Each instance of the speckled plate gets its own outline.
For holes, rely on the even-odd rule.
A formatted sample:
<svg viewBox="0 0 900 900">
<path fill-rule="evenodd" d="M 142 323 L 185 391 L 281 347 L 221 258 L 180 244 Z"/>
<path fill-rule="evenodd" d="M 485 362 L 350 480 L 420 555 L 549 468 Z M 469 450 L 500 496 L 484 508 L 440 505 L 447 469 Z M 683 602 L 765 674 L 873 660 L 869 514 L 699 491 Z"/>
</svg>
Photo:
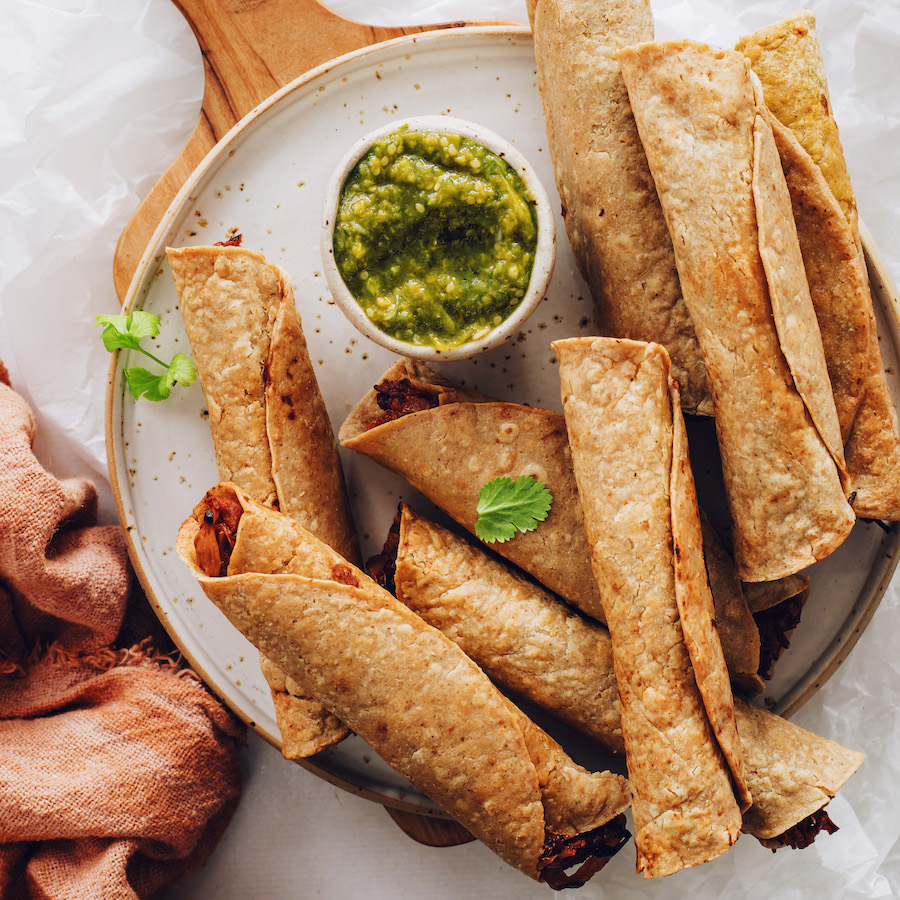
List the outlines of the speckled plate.
<svg viewBox="0 0 900 900">
<path fill-rule="evenodd" d="M 328 410 L 336 431 L 351 407 L 374 383 L 395 357 L 361 336 L 340 313 L 327 293 L 319 252 L 319 231 L 324 189 L 330 172 L 357 137 L 398 116 L 449 114 L 483 124 L 510 140 L 531 161 L 558 208 L 528 28 L 482 27 L 425 33 L 365 49 L 317 69 L 285 88 L 236 126 L 207 157 L 171 205 L 140 264 L 125 305 L 160 315 L 164 334 L 156 341 L 161 355 L 189 350 L 164 249 L 168 245 L 209 244 L 240 232 L 245 247 L 258 250 L 291 274 L 306 336 Z M 178 527 L 217 476 L 204 401 L 199 385 L 175 390 L 165 403 L 134 402 L 124 387 L 122 370 L 137 361 L 121 352 L 111 370 L 107 407 L 107 430 L 111 480 L 135 569 L 159 616 L 193 667 L 236 713 L 273 744 L 280 744 L 269 690 L 259 670 L 257 652 L 206 598 L 173 549 Z M 764 702 L 783 712 L 793 711 L 821 685 L 847 654 L 880 600 L 895 565 L 897 534 L 860 522 L 846 543 L 812 572 L 812 592 L 790 649 L 779 662 Z M 559 388 L 551 340 L 592 332 L 591 301 L 563 239 L 545 302 L 510 343 L 469 360 L 442 365 L 444 373 L 497 397 L 560 410 Z M 435 813 L 434 806 L 388 767 L 355 736 L 304 764 L 323 777 L 393 807 Z M 345 471 L 365 556 L 380 550 L 401 496 L 426 515 L 435 511 L 402 481 L 363 457 L 345 454 Z M 895 291 L 870 239 L 866 241 L 888 371 L 897 372 L 898 324 Z M 598 751 L 572 734 L 552 728 L 574 756 L 587 765 L 604 762 Z"/>
</svg>

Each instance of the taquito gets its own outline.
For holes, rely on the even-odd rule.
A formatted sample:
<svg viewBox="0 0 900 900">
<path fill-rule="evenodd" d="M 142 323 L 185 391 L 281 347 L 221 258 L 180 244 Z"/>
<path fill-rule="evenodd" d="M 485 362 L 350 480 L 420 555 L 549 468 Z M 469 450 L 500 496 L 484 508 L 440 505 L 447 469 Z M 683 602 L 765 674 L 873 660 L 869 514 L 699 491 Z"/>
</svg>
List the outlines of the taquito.
<svg viewBox="0 0 900 900">
<path fill-rule="evenodd" d="M 608 630 L 566 607 L 560 600 L 471 543 L 418 515 L 404 503 L 385 556 L 397 598 L 460 646 L 496 683 L 552 714 L 617 753 L 624 753 L 620 708 Z M 735 699 L 735 713 L 744 759 L 745 778 L 754 803 L 743 815 L 742 830 L 772 845 L 793 840 L 789 830 L 812 836 L 823 818 L 813 819 L 860 766 L 863 755 L 792 724 L 772 713 Z"/>
<path fill-rule="evenodd" d="M 632 788 L 638 870 L 653 878 L 708 861 L 728 850 L 740 833 L 741 811 L 749 802 L 729 680 L 715 626 L 713 605 L 703 559 L 701 528 L 676 382 L 669 377 L 669 357 L 662 345 L 605 338 L 577 338 L 555 342 L 566 423 L 592 564 L 610 632 L 628 770 Z"/>
<path fill-rule="evenodd" d="M 399 772 L 511 865 L 555 887 L 574 886 L 590 876 L 627 839 L 622 814 L 630 802 L 627 780 L 608 772 L 591 773 L 573 762 L 560 746 L 499 692 L 483 672 L 460 649 L 333 550 L 277 511 L 254 502 L 233 485 L 221 484 L 210 490 L 178 532 L 178 549 L 208 597 L 269 658 L 349 726 Z M 583 861 L 585 866 L 569 879 L 563 869 Z"/>
<path fill-rule="evenodd" d="M 288 276 L 258 253 L 236 246 L 214 245 L 167 250 L 183 318 L 206 401 L 220 479 L 237 484 L 257 501 L 278 507 L 350 560 L 357 561 L 359 553 L 334 436 L 311 363 Z M 265 658 L 261 658 L 261 669 L 271 689 L 285 757 L 292 759 L 309 756 L 343 739 L 348 730 Z"/>
<path fill-rule="evenodd" d="M 823 347 L 842 437 L 846 444 L 851 433 L 864 394 L 869 362 L 869 326 L 871 301 L 864 262 L 849 224 L 822 173 L 788 128 L 769 114 L 769 119 L 791 200 L 792 210 L 811 297 L 822 338 Z"/>
<path fill-rule="evenodd" d="M 495 545 L 496 550 L 587 614 L 603 620 L 603 612 L 584 539 L 581 507 L 571 468 L 571 460 L 563 417 L 549 411 L 493 400 L 456 386 L 422 363 L 401 359 L 386 371 L 377 387 L 366 394 L 351 412 L 338 433 L 343 446 L 366 455 L 407 479 L 412 485 L 474 535 L 479 489 L 495 477 L 531 475 L 545 483 L 553 496 L 550 513 L 540 528 Z"/>
<path fill-rule="evenodd" d="M 859 230 L 857 205 L 843 152 L 837 123 L 832 113 L 824 62 L 816 33 L 814 13 L 807 9 L 800 9 L 787 17 L 738 40 L 735 49 L 747 57 L 754 71 L 761 81 L 766 105 L 776 118 L 791 130 L 822 172 L 832 192 L 856 234 Z"/>
<path fill-rule="evenodd" d="M 798 571 L 833 552 L 848 536 L 856 518 L 843 493 L 843 441 L 791 210 L 790 199 L 759 86 L 744 57 L 733 51 L 715 51 L 697 42 L 644 43 L 618 53 L 632 108 L 674 244 L 682 288 L 707 365 L 727 497 L 733 525 L 734 555 L 743 581 L 769 581 Z"/>
<path fill-rule="evenodd" d="M 529 9 L 547 137 L 569 241 L 576 262 L 593 295 L 598 333 L 661 343 L 668 348 L 686 411 L 713 414 L 704 361 L 681 291 L 672 244 L 637 130 L 615 52 L 617 47 L 653 39 L 653 23 L 649 0 L 534 0 Z"/>
<path fill-rule="evenodd" d="M 857 205 L 831 105 L 824 63 L 815 28 L 815 17 L 810 10 L 802 10 L 749 36 L 741 38 L 736 48 L 746 55 L 761 82 L 764 99 L 773 116 L 787 127 L 821 172 L 837 204 L 844 213 L 856 251 L 855 265 L 863 277 L 867 275 L 860 237 Z M 886 379 L 884 362 L 880 350 L 871 294 L 866 281 L 862 297 L 868 329 L 865 352 L 859 358 L 865 365 L 860 404 L 844 448 L 854 510 L 860 517 L 893 520 L 900 519 L 900 432 L 895 408 Z M 852 315 L 856 315 L 857 295 L 856 274 L 841 275 L 847 268 L 846 264 L 840 268 L 818 272 L 820 282 L 839 281 L 834 290 L 844 290 L 843 298 Z M 834 344 L 853 335 L 837 334 Z M 834 351 L 845 356 L 850 348 Z M 839 283 L 846 278 L 853 282 L 848 285 Z M 815 233 L 808 239 L 815 244 Z"/>
</svg>

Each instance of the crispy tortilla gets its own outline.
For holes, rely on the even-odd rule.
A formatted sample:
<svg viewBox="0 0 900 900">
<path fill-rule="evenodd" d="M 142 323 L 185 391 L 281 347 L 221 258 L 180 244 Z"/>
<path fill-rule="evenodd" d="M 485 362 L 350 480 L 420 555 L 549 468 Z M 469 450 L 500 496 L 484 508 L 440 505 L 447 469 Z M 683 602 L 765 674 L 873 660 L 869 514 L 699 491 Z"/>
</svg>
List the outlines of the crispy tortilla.
<svg viewBox="0 0 900 900">
<path fill-rule="evenodd" d="M 497 683 L 551 713 L 617 753 L 625 752 L 609 634 L 603 627 L 567 609 L 562 602 L 472 544 L 420 516 L 404 504 L 400 515 L 395 581 L 398 598 L 461 647 Z M 754 803 L 744 815 L 741 829 L 761 839 L 774 839 L 822 808 L 862 763 L 863 756 L 790 723 L 768 711 L 736 699 L 735 714 L 743 752 L 746 780 Z"/>
<path fill-rule="evenodd" d="M 278 498 L 272 474 L 271 452 L 266 429 L 265 384 L 262 374 L 269 354 L 272 327 L 278 307 L 283 303 L 288 289 L 279 273 L 265 262 L 262 256 L 237 247 L 191 247 L 167 250 L 182 315 L 208 409 L 217 466 L 222 479 L 235 482 L 260 502 L 274 504 Z"/>
<path fill-rule="evenodd" d="M 414 513 L 408 505 L 402 503 L 399 519 L 399 544 L 396 550 L 394 584 L 397 598 L 456 643 L 498 683 L 543 708 L 618 753 L 625 752 L 609 634 L 535 584 L 469 543 Z"/>
<path fill-rule="evenodd" d="M 753 696 L 762 692 L 765 684 L 758 674 L 760 659 L 760 640 L 759 633 L 731 556 L 706 516 L 701 514 L 701 526 L 707 573 L 714 602 L 716 625 L 726 663 L 733 685 L 746 696 Z"/>
<path fill-rule="evenodd" d="M 310 360 L 288 277 L 260 254 L 234 245 L 167 249 L 184 322 L 206 400 L 220 478 L 237 484 L 257 501 L 279 507 L 349 559 L 358 560 L 358 545 L 346 496 L 336 443 Z M 260 666 L 271 689 L 285 758 L 304 758 L 340 741 L 349 731 L 264 657 Z"/>
<path fill-rule="evenodd" d="M 822 172 L 830 188 L 856 233 L 858 217 L 857 206 L 845 160 L 837 126 L 832 114 L 823 59 L 815 28 L 815 16 L 809 9 L 801 9 L 790 16 L 739 40 L 734 48 L 749 59 L 752 67 L 762 83 L 766 107 L 791 130 Z"/>
<path fill-rule="evenodd" d="M 843 442 L 817 317 L 808 283 L 788 189 L 770 122 L 758 90 L 755 99 L 758 112 L 753 127 L 752 194 L 757 221 L 759 257 L 762 263 L 778 341 L 796 388 L 817 431 L 842 476 L 845 472 Z M 758 88 L 758 83 L 751 78 L 752 87 Z"/>
<path fill-rule="evenodd" d="M 727 496 L 734 527 L 734 554 L 744 581 L 772 580 L 798 571 L 833 552 L 847 537 L 856 519 L 844 496 L 839 423 L 828 383 L 822 343 L 805 278 L 787 191 L 756 80 L 743 56 L 732 51 L 716 51 L 695 42 L 683 41 L 627 47 L 618 53 L 632 106 L 674 244 L 684 294 L 705 358 L 712 391 Z"/>
<path fill-rule="evenodd" d="M 703 563 L 699 515 L 683 433 L 676 381 L 670 380 L 668 354 L 660 345 L 602 338 L 578 338 L 555 342 L 566 422 L 591 559 L 609 627 L 619 693 L 627 762 L 632 788 L 638 867 L 648 877 L 662 876 L 712 859 L 728 850 L 740 833 L 741 805 L 749 803 L 726 666 L 713 622 L 713 604 Z"/>
<path fill-rule="evenodd" d="M 863 399 L 845 449 L 853 507 L 858 517 L 900 522 L 900 436 L 897 414 L 888 386 L 878 338 L 874 310 L 870 310 L 869 345 L 869 365 L 866 377 Z"/>
<path fill-rule="evenodd" d="M 267 656 L 371 745 L 386 761 L 514 867 L 539 880 L 547 876 L 547 853 L 559 840 L 582 840 L 620 816 L 630 803 L 627 781 L 611 773 L 591 773 L 574 763 L 559 745 L 497 691 L 481 670 L 452 643 L 325 544 L 275 510 L 255 503 L 233 485 L 216 485 L 179 530 L 178 550 L 210 599 Z M 205 513 L 223 506 L 236 509 L 230 534 L 233 545 L 224 577 L 207 575 L 203 541 Z"/>
<path fill-rule="evenodd" d="M 762 709 L 739 703 L 737 708 L 739 729 L 748 770 L 753 772 L 754 805 L 744 815 L 744 829 L 762 839 L 771 839 L 781 834 L 824 806 L 864 761 L 863 754 L 845 748 L 835 742 L 816 735 Z"/>
<path fill-rule="evenodd" d="M 837 124 L 832 114 L 824 64 L 815 31 L 815 17 L 809 10 L 803 10 L 739 41 L 736 48 L 746 55 L 760 80 L 765 102 L 774 117 L 790 130 L 821 171 L 837 203 L 843 211 L 857 248 L 859 269 L 866 274 L 856 202 L 843 154 Z M 866 284 L 864 297 L 868 331 L 865 355 L 866 368 L 861 401 L 844 449 L 853 507 L 858 517 L 890 520 L 900 520 L 900 434 L 896 412 L 886 380 L 884 363 L 879 346 L 871 294 Z M 845 300 L 856 316 L 858 273 Z M 859 337 L 854 334 L 854 352 Z"/>
<path fill-rule="evenodd" d="M 564 419 L 549 411 L 496 401 L 452 385 L 426 366 L 401 359 L 384 374 L 381 383 L 407 378 L 429 390 L 440 392 L 439 405 L 370 428 L 366 427 L 380 416 L 376 390 L 370 391 L 351 412 L 339 433 L 341 444 L 369 457 L 402 476 L 474 535 L 478 494 L 482 485 L 496 477 L 532 475 L 547 485 L 554 499 L 550 513 L 541 528 L 494 546 L 496 550 L 587 614 L 602 620 L 603 612 L 583 534 L 583 517 L 572 470 Z"/>
<path fill-rule="evenodd" d="M 790 195 L 793 213 L 812 301 L 822 337 L 823 347 L 843 441 L 849 437 L 863 397 L 869 350 L 869 299 L 868 279 L 852 230 L 820 170 L 790 130 L 770 114 L 769 118 Z"/>
<path fill-rule="evenodd" d="M 593 295 L 599 333 L 662 343 L 670 353 L 686 411 L 713 414 L 704 362 L 679 284 L 672 245 L 636 127 L 615 53 L 615 47 L 653 39 L 653 22 L 648 0 L 535 0 L 530 9 L 538 77 L 548 141 L 570 244 L 577 264 Z"/>
<path fill-rule="evenodd" d="M 805 575 L 792 575 L 780 580 L 769 582 L 747 583 L 742 584 L 742 590 L 751 613 L 756 613 L 771 608 L 808 590 L 810 583 L 809 577 Z"/>
</svg>

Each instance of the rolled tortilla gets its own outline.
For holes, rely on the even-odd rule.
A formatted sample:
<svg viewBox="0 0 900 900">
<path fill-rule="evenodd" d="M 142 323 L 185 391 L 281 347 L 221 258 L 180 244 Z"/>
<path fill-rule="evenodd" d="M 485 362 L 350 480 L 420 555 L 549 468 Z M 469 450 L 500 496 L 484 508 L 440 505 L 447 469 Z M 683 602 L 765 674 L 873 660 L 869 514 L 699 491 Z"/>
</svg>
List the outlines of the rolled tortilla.
<svg viewBox="0 0 900 900">
<path fill-rule="evenodd" d="M 591 773 L 574 763 L 563 749 L 498 692 L 485 675 L 459 648 L 326 545 L 276 511 L 255 503 L 233 485 L 218 485 L 209 492 L 180 530 L 177 547 L 206 594 L 258 648 L 348 725 L 391 765 L 509 863 L 532 877 L 552 884 L 573 861 L 567 849 L 609 856 L 616 850 L 602 846 L 609 833 L 621 830 L 620 821 L 606 829 L 629 805 L 627 781 L 611 773 Z M 221 547 L 225 575 L 208 575 L 206 570 L 219 571 Z"/>
<path fill-rule="evenodd" d="M 335 439 L 307 350 L 289 278 L 258 253 L 239 247 L 216 245 L 167 250 L 183 318 L 206 400 L 220 478 L 237 484 L 257 501 L 278 507 L 353 562 L 358 560 L 359 553 Z M 285 757 L 292 759 L 307 757 L 343 739 L 348 730 L 264 657 L 260 666 L 271 689 Z"/>
<path fill-rule="evenodd" d="M 705 515 L 701 514 L 703 549 L 711 592 L 713 597 L 716 628 L 721 642 L 723 654 L 733 685 L 746 696 L 755 696 L 763 691 L 765 683 L 759 674 L 760 660 L 760 636 L 731 555 Z"/>
<path fill-rule="evenodd" d="M 461 647 L 492 679 L 619 754 L 625 750 L 609 632 L 605 628 L 569 610 L 559 600 L 470 543 L 413 512 L 405 503 L 400 512 L 394 579 L 397 597 Z M 744 759 L 744 772 L 753 803 L 743 816 L 742 830 L 764 840 L 775 839 L 823 808 L 862 763 L 863 755 L 792 724 L 770 712 L 735 699 L 735 713 Z"/>
<path fill-rule="evenodd" d="M 768 115 L 791 199 L 791 204 L 812 301 L 821 333 L 826 362 L 843 440 L 848 439 L 863 398 L 868 367 L 870 300 L 867 273 L 851 228 L 820 170 L 789 129 L 772 116 Z"/>
<path fill-rule="evenodd" d="M 801 10 L 787 18 L 740 40 L 736 48 L 746 55 L 761 82 L 764 99 L 773 116 L 788 128 L 819 169 L 847 220 L 857 253 L 856 266 L 863 275 L 867 275 L 861 242 L 857 206 L 830 102 L 825 68 L 815 30 L 815 16 L 808 10 Z M 866 364 L 861 401 L 844 449 L 854 510 L 859 517 L 900 520 L 900 435 L 896 411 L 886 379 L 884 363 L 879 346 L 871 293 L 866 283 L 863 298 L 868 327 L 867 345 L 862 357 Z M 849 288 L 844 298 L 848 308 L 855 309 L 857 302 L 855 278 L 850 285 L 837 284 L 835 289 Z M 833 280 L 840 275 L 822 271 L 819 276 Z"/>
<path fill-rule="evenodd" d="M 463 539 L 417 515 L 407 504 L 401 504 L 390 568 L 397 598 L 460 646 L 493 680 L 546 710 L 619 754 L 624 751 L 618 698 L 608 631 L 573 611 L 554 596 Z"/>
<path fill-rule="evenodd" d="M 863 398 L 845 449 L 853 509 L 859 517 L 900 522 L 900 433 L 896 411 L 887 382 L 885 368 L 879 345 L 874 310 L 870 318 L 868 358 L 869 362 Z"/>
<path fill-rule="evenodd" d="M 637 124 L 673 240 L 682 287 L 705 359 L 713 397 L 725 486 L 734 529 L 734 552 L 742 580 L 770 581 L 796 572 L 831 553 L 846 539 L 856 519 L 842 488 L 843 452 L 839 424 L 781 166 L 757 81 L 742 55 L 685 41 L 637 45 L 618 52 Z"/>
<path fill-rule="evenodd" d="M 713 414 L 703 357 L 680 288 L 672 244 L 635 124 L 616 54 L 616 47 L 653 39 L 653 20 L 648 0 L 535 0 L 530 9 L 538 77 L 548 141 L 570 244 L 577 264 L 593 295 L 599 333 L 662 343 L 669 352 L 686 411 Z"/>
<path fill-rule="evenodd" d="M 554 499 L 549 516 L 540 528 L 494 546 L 497 551 L 583 611 L 602 620 L 603 612 L 583 534 L 583 517 L 572 470 L 564 420 L 558 413 L 492 400 L 455 386 L 421 363 L 401 359 L 383 375 L 380 385 L 407 380 L 412 386 L 433 397 L 434 406 L 383 421 L 384 412 L 378 404 L 379 392 L 373 388 L 353 409 L 338 433 L 342 445 L 369 457 L 402 476 L 474 535 L 479 489 L 495 477 L 531 475 L 547 485 Z"/>
<path fill-rule="evenodd" d="M 741 809 L 749 803 L 728 675 L 713 621 L 713 605 L 703 561 L 701 529 L 675 380 L 670 381 L 668 355 L 661 345 L 601 338 L 555 341 L 567 427 L 592 563 L 610 630 L 633 803 L 638 869 L 648 877 L 662 876 L 712 859 L 728 850 L 740 833 Z"/>
<path fill-rule="evenodd" d="M 822 172 L 833 194 L 850 222 L 855 234 L 859 232 L 857 206 L 845 160 L 837 124 L 832 114 L 824 63 L 815 28 L 815 16 L 809 9 L 801 9 L 783 19 L 738 40 L 735 49 L 747 57 L 762 84 L 766 105 L 776 118 L 791 130 Z"/>
</svg>

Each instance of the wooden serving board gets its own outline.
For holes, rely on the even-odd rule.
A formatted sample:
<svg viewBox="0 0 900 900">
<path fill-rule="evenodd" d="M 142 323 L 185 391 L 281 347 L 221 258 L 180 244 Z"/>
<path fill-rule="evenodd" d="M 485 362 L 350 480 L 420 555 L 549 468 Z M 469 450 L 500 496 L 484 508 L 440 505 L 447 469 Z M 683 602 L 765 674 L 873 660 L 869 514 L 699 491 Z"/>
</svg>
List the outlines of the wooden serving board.
<svg viewBox="0 0 900 900">
<path fill-rule="evenodd" d="M 119 239 L 113 262 L 113 281 L 120 301 L 124 300 L 141 259 L 157 227 L 180 188 L 212 148 L 239 120 L 285 85 L 319 65 L 363 47 L 410 34 L 474 24 L 462 21 L 411 27 L 386 27 L 365 25 L 340 16 L 315 0 L 173 0 L 191 27 L 202 51 L 205 77 L 204 94 L 199 119 L 185 147 L 135 211 Z M 410 838 L 431 846 L 451 846 L 475 839 L 457 822 L 389 808 L 387 813 Z"/>
</svg>

